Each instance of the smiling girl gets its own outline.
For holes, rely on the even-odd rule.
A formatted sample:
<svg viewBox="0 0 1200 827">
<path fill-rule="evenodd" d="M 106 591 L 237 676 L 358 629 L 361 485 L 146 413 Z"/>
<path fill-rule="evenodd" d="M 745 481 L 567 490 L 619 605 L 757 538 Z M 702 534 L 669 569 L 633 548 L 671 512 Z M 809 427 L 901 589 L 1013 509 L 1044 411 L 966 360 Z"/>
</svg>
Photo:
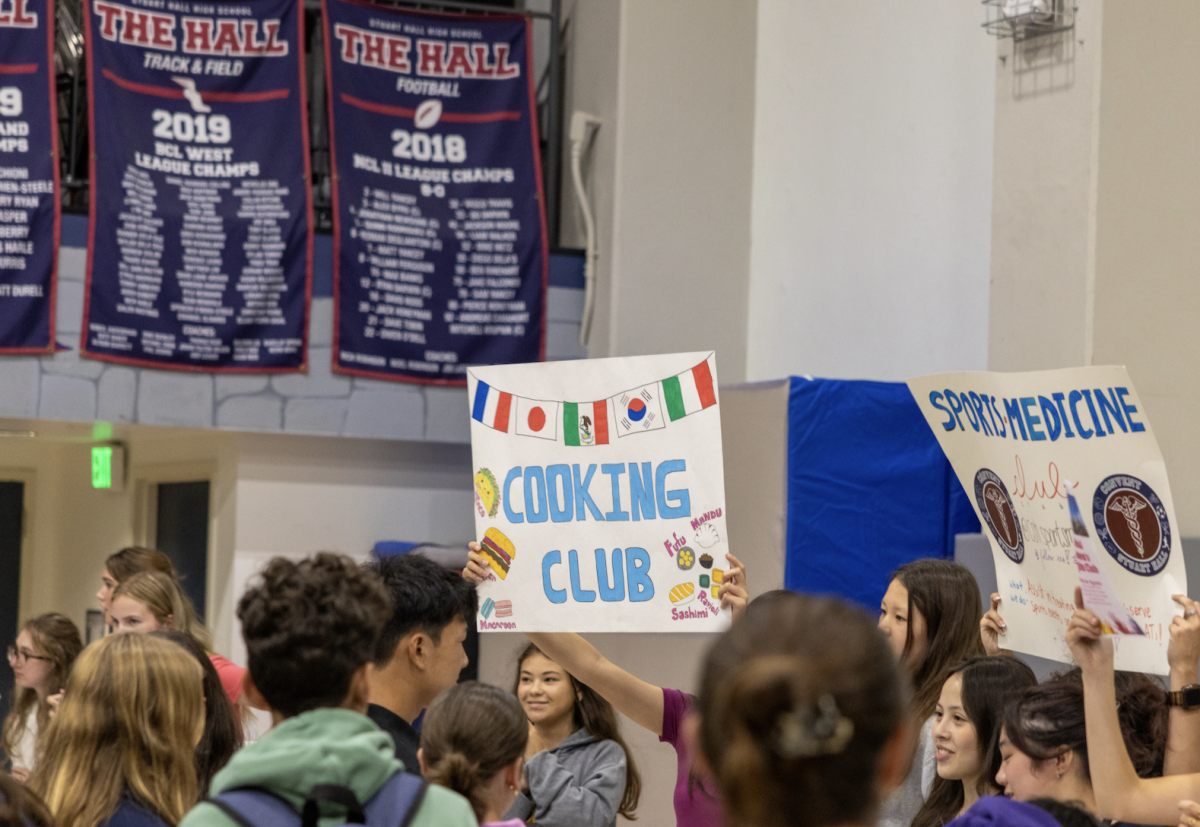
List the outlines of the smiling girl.
<svg viewBox="0 0 1200 827">
<path fill-rule="evenodd" d="M 967 662 L 955 670 L 945 683 L 933 717 L 932 734 L 936 752 L 938 778 L 934 780 L 928 799 L 913 821 L 913 827 L 939 827 L 969 809 L 981 796 L 998 794 L 994 779 L 1001 763 L 997 734 L 1001 717 L 1006 705 L 1021 692 L 1037 683 L 1035 675 L 1029 667 L 1015 658 L 983 656 Z"/>
<path fill-rule="evenodd" d="M 922 559 L 901 566 L 895 573 L 881 602 L 878 626 L 888 640 L 894 657 L 910 677 L 913 689 L 911 712 L 913 725 L 920 733 L 909 776 L 881 807 L 879 827 L 908 827 L 924 803 L 936 775 L 936 764 L 932 733 L 932 718 L 943 687 L 956 665 L 985 653 L 977 630 L 982 608 L 977 584 L 969 570 L 948 560 Z"/>
<path fill-rule="evenodd" d="M 514 690 L 530 724 L 525 767 L 526 785 L 505 817 L 526 820 L 532 814 L 539 826 L 608 827 L 615 825 L 618 814 L 632 820 L 640 795 L 641 779 L 618 728 L 615 712 L 610 704 L 547 657 L 531 643 L 520 653 Z"/>
<path fill-rule="evenodd" d="M 7 758 L 12 761 L 12 774 L 24 782 L 36 765 L 38 738 L 50 721 L 50 705 L 47 699 L 61 690 L 73 663 L 83 647 L 79 631 L 73 622 L 61 614 L 47 613 L 29 620 L 22 628 L 14 644 L 8 651 L 9 663 L 14 672 L 16 692 L 10 711 L 4 722 L 0 743 Z"/>
</svg>

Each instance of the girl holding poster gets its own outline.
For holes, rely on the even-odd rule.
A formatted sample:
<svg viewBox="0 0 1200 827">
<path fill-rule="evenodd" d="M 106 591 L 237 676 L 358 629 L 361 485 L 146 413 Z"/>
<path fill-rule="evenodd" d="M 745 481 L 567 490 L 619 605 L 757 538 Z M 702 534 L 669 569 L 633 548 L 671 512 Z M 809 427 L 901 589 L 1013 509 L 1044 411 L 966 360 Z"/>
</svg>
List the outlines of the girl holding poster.
<svg viewBox="0 0 1200 827">
<path fill-rule="evenodd" d="M 527 819 L 533 814 L 535 823 L 549 827 L 614 827 L 617 815 L 633 820 L 641 789 L 640 776 L 621 734 L 613 707 L 585 684 L 575 679 L 530 642 L 519 658 L 514 691 L 530 723 L 525 766 L 526 785 L 505 817 Z"/>
<path fill-rule="evenodd" d="M 1098 812 L 1108 819 L 1147 824 L 1178 824 L 1182 827 L 1196 827 L 1200 820 L 1200 773 L 1149 778 L 1139 778 L 1123 740 L 1116 699 L 1113 637 L 1101 635 L 1099 618 L 1084 606 L 1080 590 L 1076 588 L 1076 609 L 1068 626 L 1066 641 L 1083 674 L 1087 743 L 1091 776 Z M 1185 615 L 1172 619 L 1172 629 L 1193 622 L 1197 615 L 1197 604 L 1189 600 L 1185 604 L 1177 595 L 1176 600 L 1185 606 Z M 1195 713 L 1195 703 L 1189 692 L 1193 686 L 1172 693 L 1171 704 Z"/>
<path fill-rule="evenodd" d="M 684 721 L 695 705 L 694 697 L 679 690 L 655 686 L 644 681 L 608 660 L 583 637 L 573 633 L 531 633 L 527 636 L 546 655 L 632 720 L 659 736 L 660 741 L 671 743 L 677 754 L 677 779 L 674 796 L 677 827 L 720 827 L 722 822 L 720 799 L 713 780 L 693 769 L 692 758 L 684 743 Z M 746 609 L 749 597 L 744 566 L 734 555 L 725 554 L 729 566 L 718 594 L 722 608 L 730 610 L 735 620 Z M 462 576 L 476 582 L 483 581 L 489 569 L 477 543 L 470 543 L 470 561 Z M 760 596 L 760 602 L 768 598 L 769 593 Z"/>
</svg>

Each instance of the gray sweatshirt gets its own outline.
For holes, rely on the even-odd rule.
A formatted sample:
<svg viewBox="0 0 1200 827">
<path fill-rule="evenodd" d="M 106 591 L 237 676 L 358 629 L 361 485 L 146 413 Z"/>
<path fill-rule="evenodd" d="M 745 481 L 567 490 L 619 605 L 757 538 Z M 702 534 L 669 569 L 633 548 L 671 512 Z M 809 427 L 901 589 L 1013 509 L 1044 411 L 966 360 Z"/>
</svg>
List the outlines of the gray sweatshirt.
<svg viewBox="0 0 1200 827">
<path fill-rule="evenodd" d="M 613 827 L 626 784 L 626 756 L 621 747 L 613 740 L 599 740 L 581 727 L 553 749 L 539 752 L 526 763 L 526 773 L 530 789 L 528 794 L 520 793 L 504 818 L 527 820 L 531 813 L 536 815 L 536 823 L 542 827 Z"/>
</svg>

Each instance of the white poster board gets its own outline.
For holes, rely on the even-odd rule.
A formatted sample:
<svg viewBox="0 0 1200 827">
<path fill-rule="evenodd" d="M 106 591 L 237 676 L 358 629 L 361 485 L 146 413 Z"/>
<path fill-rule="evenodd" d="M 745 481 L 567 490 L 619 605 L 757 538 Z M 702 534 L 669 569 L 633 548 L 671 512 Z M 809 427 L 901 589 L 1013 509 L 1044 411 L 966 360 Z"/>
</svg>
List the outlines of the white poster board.
<svg viewBox="0 0 1200 827">
<path fill-rule="evenodd" d="M 727 562 L 723 468 L 715 354 L 699 353 L 471 368 L 468 372 L 477 533 L 492 570 L 480 589 L 479 631 L 706 632 L 725 629 L 730 619 L 716 596 Z"/>
<path fill-rule="evenodd" d="M 921 377 L 907 383 L 975 508 L 992 548 L 1007 634 L 1001 641 L 1003 647 L 1068 663 L 1072 660 L 1065 643 L 1065 631 L 1074 607 L 1074 589 L 1080 582 L 1067 497 L 1069 480 L 1097 559 L 1123 605 L 1147 634 L 1119 639 L 1115 665 L 1120 669 L 1166 674 L 1167 628 L 1177 609 L 1169 596 L 1186 591 L 1186 573 L 1164 461 L 1141 402 L 1123 367 L 1093 367 L 1026 373 L 959 373 Z"/>
</svg>

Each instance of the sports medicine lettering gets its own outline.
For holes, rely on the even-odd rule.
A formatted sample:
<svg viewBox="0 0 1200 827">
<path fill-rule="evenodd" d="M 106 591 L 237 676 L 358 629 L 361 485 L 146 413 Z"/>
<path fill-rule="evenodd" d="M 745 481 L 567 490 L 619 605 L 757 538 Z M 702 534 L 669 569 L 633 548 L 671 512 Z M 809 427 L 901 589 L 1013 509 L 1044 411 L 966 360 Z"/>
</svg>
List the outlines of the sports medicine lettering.
<svg viewBox="0 0 1200 827">
<path fill-rule="evenodd" d="M 1007 399 L 974 392 L 933 391 L 929 395 L 930 404 L 947 417 L 941 424 L 943 430 L 967 432 L 968 424 L 974 432 L 989 436 L 1025 441 L 1051 441 L 1078 436 L 1085 440 L 1114 434 L 1117 427 L 1123 433 L 1145 432 L 1145 425 L 1133 419 L 1139 410 L 1125 399 L 1131 392 L 1125 387 L 1111 387 L 1107 389 L 1076 389 L 1044 395 Z"/>
</svg>

